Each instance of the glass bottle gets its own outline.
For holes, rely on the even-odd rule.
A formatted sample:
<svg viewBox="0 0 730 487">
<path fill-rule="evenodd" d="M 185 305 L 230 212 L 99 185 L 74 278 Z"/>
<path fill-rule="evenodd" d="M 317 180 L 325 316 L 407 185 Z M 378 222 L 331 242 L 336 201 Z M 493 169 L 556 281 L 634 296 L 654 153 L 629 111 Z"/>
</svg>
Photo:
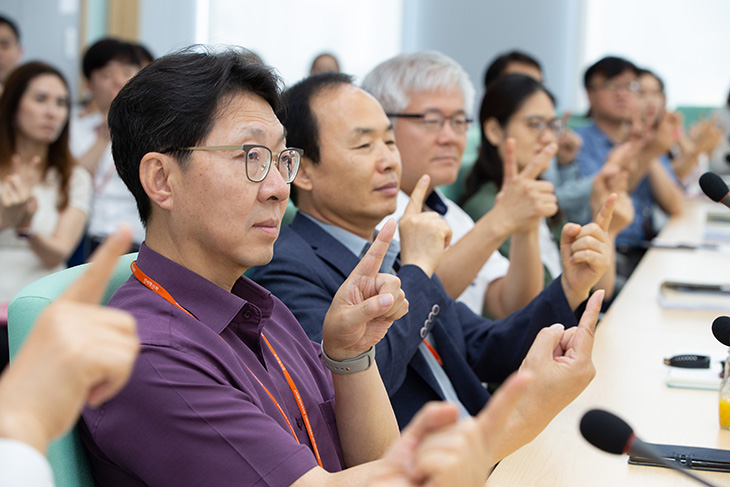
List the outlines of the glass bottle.
<svg viewBox="0 0 730 487">
<path fill-rule="evenodd" d="M 730 429 L 730 354 L 724 363 L 723 376 L 720 387 L 719 400 L 719 419 L 720 427 L 724 429 Z"/>
</svg>

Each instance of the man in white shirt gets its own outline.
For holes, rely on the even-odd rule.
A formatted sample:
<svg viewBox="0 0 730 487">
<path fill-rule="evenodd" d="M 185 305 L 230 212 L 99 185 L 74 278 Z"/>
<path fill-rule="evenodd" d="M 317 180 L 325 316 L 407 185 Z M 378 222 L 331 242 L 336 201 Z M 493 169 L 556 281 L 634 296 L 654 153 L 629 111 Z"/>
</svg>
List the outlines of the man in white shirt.
<svg viewBox="0 0 730 487">
<path fill-rule="evenodd" d="M 453 230 L 452 245 L 445 252 L 437 272 L 449 296 L 465 303 L 476 313 L 486 312 L 494 318 L 503 318 L 526 305 L 543 289 L 543 274 L 538 241 L 540 218 L 554 214 L 557 210 L 557 203 L 551 187 L 537 191 L 541 195 L 529 205 L 516 205 L 526 199 L 528 187 L 541 183 L 529 178 L 516 178 L 514 184 L 506 185 L 498 196 L 496 206 L 475 224 L 464 211 L 438 191 L 437 186 L 447 185 L 456 181 L 466 145 L 466 132 L 471 122 L 469 115 L 474 99 L 474 88 L 466 72 L 456 61 L 438 52 L 419 52 L 399 55 L 376 66 L 364 79 L 362 87 L 379 101 L 394 124 L 395 140 L 401 155 L 403 170 L 397 210 L 391 217 L 398 219 L 403 215 L 411 193 L 422 174 L 429 174 L 431 181 L 425 203 L 426 209 L 439 213 Z M 558 148 L 552 143 L 538 155 L 546 168 Z M 511 263 L 498 252 L 498 247 L 512 234 Z M 518 206 L 530 211 L 517 212 Z"/>
<path fill-rule="evenodd" d="M 83 72 L 93 99 L 98 111 L 83 115 L 76 113 L 71 122 L 71 152 L 92 175 L 94 182 L 94 196 L 91 215 L 87 231 L 88 239 L 85 256 L 89 255 L 96 247 L 122 223 L 130 225 L 132 229 L 134 249 L 135 251 L 144 238 L 144 230 L 139 217 L 134 199 L 117 173 L 113 162 L 109 132 L 106 119 L 111 103 L 124 84 L 140 70 L 141 62 L 134 46 L 126 42 L 110 38 L 97 41 L 86 51 L 83 61 Z"/>
</svg>

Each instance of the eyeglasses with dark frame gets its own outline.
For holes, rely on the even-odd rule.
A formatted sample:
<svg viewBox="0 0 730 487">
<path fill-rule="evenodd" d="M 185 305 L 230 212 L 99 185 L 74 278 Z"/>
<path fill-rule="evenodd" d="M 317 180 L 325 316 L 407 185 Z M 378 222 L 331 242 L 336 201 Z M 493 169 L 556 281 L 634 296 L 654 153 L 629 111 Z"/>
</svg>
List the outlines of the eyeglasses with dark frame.
<svg viewBox="0 0 730 487">
<path fill-rule="evenodd" d="M 256 183 L 263 181 L 268 174 L 273 160 L 276 159 L 276 166 L 285 182 L 288 184 L 294 180 L 297 174 L 304 151 L 298 148 L 287 148 L 274 155 L 268 147 L 262 145 L 248 144 L 243 144 L 239 145 L 205 146 L 197 146 L 181 148 L 178 150 L 189 151 L 225 151 L 240 150 L 244 152 L 246 162 L 245 166 L 246 174 L 249 180 Z"/>
<path fill-rule="evenodd" d="M 593 85 L 592 88 L 598 90 L 603 90 L 611 92 L 616 92 L 620 90 L 628 91 L 632 93 L 638 92 L 640 88 L 639 82 L 635 80 L 629 82 L 619 83 L 609 80 L 602 83 Z"/>
<path fill-rule="evenodd" d="M 454 115 L 448 116 L 437 110 L 430 110 L 419 114 L 397 113 L 387 113 L 388 117 L 415 119 L 419 120 L 426 130 L 433 132 L 437 132 L 443 129 L 447 120 L 455 133 L 461 134 L 465 134 L 473 120 L 469 118 L 463 113 L 458 113 Z"/>
<path fill-rule="evenodd" d="M 532 116 L 528 116 L 524 118 L 527 127 L 539 135 L 543 134 L 549 128 L 556 136 L 560 135 L 563 129 L 563 123 L 561 119 L 555 118 L 548 120 L 541 116 L 534 115 Z"/>
</svg>

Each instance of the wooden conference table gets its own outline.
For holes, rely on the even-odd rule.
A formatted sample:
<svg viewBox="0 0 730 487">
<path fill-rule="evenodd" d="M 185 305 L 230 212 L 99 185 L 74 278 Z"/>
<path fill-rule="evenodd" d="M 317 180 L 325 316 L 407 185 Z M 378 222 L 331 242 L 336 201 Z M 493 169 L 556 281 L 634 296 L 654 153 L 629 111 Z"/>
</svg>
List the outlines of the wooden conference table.
<svg viewBox="0 0 730 487">
<path fill-rule="evenodd" d="M 578 426 L 584 413 L 595 407 L 613 412 L 630 424 L 638 436 L 647 442 L 730 449 L 730 431 L 720 429 L 718 423 L 718 392 L 666 387 L 667 368 L 663 363 L 664 358 L 680 353 L 727 354 L 727 350 L 711 334 L 711 324 L 716 317 L 730 312 L 664 309 L 657 304 L 657 297 L 661 280 L 713 282 L 730 282 L 730 254 L 704 250 L 685 250 L 652 248 L 646 255 L 599 325 L 593 355 L 597 371 L 595 379 L 577 399 L 556 417 L 536 439 L 502 461 L 487 481 L 487 487 L 572 487 L 692 486 L 699 484 L 669 469 L 628 465 L 627 456 L 612 455 L 598 450 L 581 437 Z M 660 236 L 663 241 L 700 243 L 707 210 L 723 211 L 722 207 L 707 201 L 689 201 L 682 216 L 669 221 Z M 695 471 L 702 478 L 720 485 L 730 485 L 730 473 Z"/>
</svg>

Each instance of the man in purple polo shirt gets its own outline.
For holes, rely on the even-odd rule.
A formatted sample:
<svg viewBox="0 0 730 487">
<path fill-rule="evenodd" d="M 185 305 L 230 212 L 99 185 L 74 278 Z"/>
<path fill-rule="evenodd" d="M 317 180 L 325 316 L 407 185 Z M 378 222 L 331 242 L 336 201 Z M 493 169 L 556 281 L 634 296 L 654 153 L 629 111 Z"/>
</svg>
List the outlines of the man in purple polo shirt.
<svg viewBox="0 0 730 487">
<path fill-rule="evenodd" d="M 124 87 L 112 105 L 109 116 L 113 155 L 118 172 L 135 198 L 147 232 L 131 277 L 109 302 L 136 318 L 141 351 L 128 384 L 116 397 L 95 409 L 84 409 L 81 430 L 97 484 L 115 486 L 166 485 L 293 485 L 298 486 L 369 485 L 482 485 L 490 468 L 515 438 L 515 425 L 507 419 L 531 379 L 532 360 L 567 346 L 575 355 L 549 373 L 563 377 L 578 363 L 591 374 L 592 331 L 600 305 L 600 295 L 589 303 L 580 326 L 565 332 L 560 324 L 541 330 L 525 360 L 525 369 L 507 382 L 476 419 L 457 421 L 457 408 L 443 404 L 424 408 L 399 442 L 396 422 L 372 352 L 391 324 L 409 309 L 397 277 L 378 273 L 396 225 L 389 221 L 335 296 L 322 326 L 322 345 L 311 343 L 289 310 L 266 290 L 241 275 L 252 266 L 268 263 L 302 153 L 285 146 L 284 129 L 274 114 L 279 102 L 278 80 L 267 66 L 251 61 L 245 52 L 229 50 L 218 54 L 188 50 L 153 61 Z M 538 412 L 543 403 L 529 406 Z"/>
<path fill-rule="evenodd" d="M 300 152 L 286 148 L 284 130 L 274 113 L 279 101 L 279 82 L 269 67 L 248 61 L 241 52 L 212 53 L 187 51 L 157 60 L 129 82 L 114 101 L 108 116 L 116 168 L 135 198 L 147 233 L 131 278 L 116 293 L 109 305 L 129 311 L 137 321 L 142 349 L 128 386 L 102 407 L 84 410 L 82 430 L 96 481 L 103 485 L 318 485 L 356 483 L 367 476 L 372 464 L 350 469 L 381 457 L 398 435 L 396 422 L 373 358 L 373 347 L 394 320 L 405 314 L 408 306 L 396 277 L 376 274 L 395 225 L 373 247 L 370 256 L 334 300 L 325 324 L 322 346 L 312 344 L 287 308 L 270 293 L 241 275 L 251 266 L 269 262 L 288 199 L 290 183 L 299 167 Z"/>
</svg>

